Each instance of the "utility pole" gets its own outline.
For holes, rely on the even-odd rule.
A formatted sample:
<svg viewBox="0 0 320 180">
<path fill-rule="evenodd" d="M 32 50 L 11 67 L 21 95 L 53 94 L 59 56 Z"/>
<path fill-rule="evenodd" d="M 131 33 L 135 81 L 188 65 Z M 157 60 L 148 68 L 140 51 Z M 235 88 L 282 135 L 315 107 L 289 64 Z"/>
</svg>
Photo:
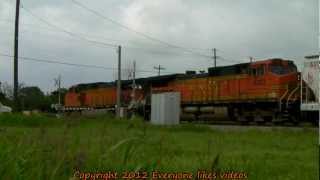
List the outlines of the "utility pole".
<svg viewBox="0 0 320 180">
<path fill-rule="evenodd" d="M 163 66 L 162 68 L 160 64 L 157 68 L 155 65 L 154 69 L 158 70 L 158 76 L 162 75 L 161 74 L 161 70 L 165 70 L 165 68 Z"/>
<path fill-rule="evenodd" d="M 249 59 L 250 57 L 250 63 L 254 62 L 253 61 L 253 57 L 250 56 Z"/>
<path fill-rule="evenodd" d="M 61 103 L 61 75 L 59 75 L 58 78 L 55 79 L 55 86 L 57 87 L 58 95 L 58 103 L 60 107 Z"/>
<path fill-rule="evenodd" d="M 120 116 L 121 100 L 121 46 L 118 46 L 118 73 L 117 88 L 117 103 L 116 112 L 118 119 Z"/>
<path fill-rule="evenodd" d="M 18 105 L 19 107 L 18 94 L 18 49 L 19 31 L 19 23 L 20 5 L 20 0 L 16 0 L 16 8 L 15 23 L 15 27 L 14 44 L 14 93 L 13 91 L 15 105 L 15 109 L 18 110 L 19 110 Z"/>
<path fill-rule="evenodd" d="M 216 66 L 216 62 L 217 58 L 216 53 L 216 48 L 214 48 L 212 49 L 213 53 L 214 65 L 215 68 Z"/>
<path fill-rule="evenodd" d="M 135 93 L 136 85 L 135 81 L 136 75 L 136 61 L 133 61 L 133 85 L 132 98 L 135 103 Z"/>
</svg>

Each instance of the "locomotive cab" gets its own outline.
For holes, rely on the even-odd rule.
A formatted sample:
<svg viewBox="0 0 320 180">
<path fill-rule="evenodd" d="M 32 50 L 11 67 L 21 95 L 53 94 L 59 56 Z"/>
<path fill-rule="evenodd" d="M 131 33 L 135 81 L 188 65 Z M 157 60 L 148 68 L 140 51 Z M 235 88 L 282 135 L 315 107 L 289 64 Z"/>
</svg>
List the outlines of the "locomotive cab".
<svg viewBox="0 0 320 180">
<path fill-rule="evenodd" d="M 296 65 L 291 61 L 279 59 L 271 59 L 271 60 L 256 62 L 251 64 L 250 67 L 250 71 L 249 71 L 251 76 L 254 80 L 254 85 L 258 85 L 279 86 L 297 86 L 297 83 L 299 79 L 299 73 L 298 73 Z"/>
<path fill-rule="evenodd" d="M 271 60 L 256 62 L 251 64 L 250 67 L 250 75 L 255 76 L 262 76 L 269 75 L 278 76 L 282 76 L 296 74 L 297 72 L 297 68 L 295 64 L 291 61 L 279 59 L 271 59 Z"/>
<path fill-rule="evenodd" d="M 275 75 L 282 76 L 282 75 L 286 75 L 294 73 L 297 73 L 297 68 L 295 64 L 291 61 L 278 60 L 274 60 L 268 65 L 269 67 L 269 72 Z"/>
<path fill-rule="evenodd" d="M 299 100 L 299 74 L 296 66 L 293 61 L 278 59 L 272 59 L 268 60 L 255 62 L 250 64 L 249 71 L 251 82 L 251 88 L 250 90 L 251 94 L 260 94 L 256 98 L 266 102 L 273 102 L 278 104 L 278 112 L 286 111 L 292 108 L 296 108 L 297 100 Z"/>
</svg>

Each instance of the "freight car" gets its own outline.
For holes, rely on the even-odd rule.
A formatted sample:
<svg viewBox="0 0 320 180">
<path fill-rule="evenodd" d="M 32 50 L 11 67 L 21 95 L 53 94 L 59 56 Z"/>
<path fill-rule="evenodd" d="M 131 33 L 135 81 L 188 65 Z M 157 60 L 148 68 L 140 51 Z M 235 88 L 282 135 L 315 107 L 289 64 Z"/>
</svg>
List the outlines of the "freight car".
<svg viewBox="0 0 320 180">
<path fill-rule="evenodd" d="M 135 80 L 139 87 L 136 91 L 135 102 L 141 107 L 143 107 L 143 113 L 147 118 L 150 113 L 150 96 L 154 93 L 173 91 L 181 93 L 181 116 L 183 119 L 196 120 L 203 119 L 216 121 L 226 116 L 231 120 L 241 123 L 247 123 L 251 122 L 262 123 L 271 122 L 275 123 L 279 122 L 290 121 L 296 123 L 303 120 L 300 119 L 299 101 L 300 99 L 300 75 L 293 61 L 278 59 L 270 59 L 249 63 L 245 63 L 228 66 L 208 68 L 208 73 L 197 74 L 193 72 L 189 72 L 185 74 L 176 74 L 146 78 L 142 78 Z M 116 82 L 106 83 L 84 84 L 71 87 L 65 98 L 65 104 L 66 108 L 109 108 L 115 107 L 116 102 Z M 122 99 L 124 99 L 123 106 L 129 106 L 132 99 L 132 81 L 123 81 Z"/>
</svg>

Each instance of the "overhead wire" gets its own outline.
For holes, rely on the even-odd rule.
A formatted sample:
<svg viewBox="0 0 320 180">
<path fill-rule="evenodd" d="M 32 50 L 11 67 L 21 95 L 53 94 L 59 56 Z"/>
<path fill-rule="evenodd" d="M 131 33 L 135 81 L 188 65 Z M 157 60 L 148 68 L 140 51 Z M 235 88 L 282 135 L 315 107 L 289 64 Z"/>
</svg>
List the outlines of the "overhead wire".
<svg viewBox="0 0 320 180">
<path fill-rule="evenodd" d="M 47 26 L 46 27 L 42 26 L 40 26 L 37 24 L 21 23 L 19 24 L 24 26 L 22 27 L 24 28 L 28 28 L 33 30 L 33 28 L 30 28 L 30 26 L 35 27 L 38 29 L 40 28 L 41 29 L 46 29 L 46 30 L 54 32 L 61 32 L 60 30 L 58 31 L 57 30 L 56 28 L 52 28 L 52 26 L 48 26 L 46 23 Z M 100 35 L 94 35 L 94 36 L 83 33 L 77 33 L 77 35 L 85 36 L 86 37 L 91 38 L 95 38 L 104 39 L 110 41 L 122 42 L 120 44 L 124 43 L 123 42 L 122 40 L 111 38 Z M 14 20 L 6 20 L 2 21 L 0 18 L 0 23 L 1 21 L 3 22 L 10 23 L 14 23 Z M 138 45 L 138 43 L 132 42 L 127 42 L 130 44 L 134 44 Z M 68 35 L 69 37 L 71 36 L 69 35 Z M 52 35 L 51 33 L 50 35 Z M 139 45 L 141 45 L 140 43 Z M 26 26 L 28 27 L 25 27 Z"/>
<path fill-rule="evenodd" d="M 46 26 L 40 26 L 39 24 L 27 23 L 19 22 L 19 25 L 23 25 L 25 29 L 25 26 L 30 26 L 35 27 L 40 29 L 44 29 L 54 31 L 52 27 Z M 15 20 L 11 20 L 7 19 L 9 20 L 4 19 L 0 19 L 0 23 L 1 22 L 9 24 L 14 24 L 15 22 Z"/>
<path fill-rule="evenodd" d="M 171 47 L 175 48 L 180 49 L 186 52 L 209 58 L 211 58 L 211 56 L 206 55 L 196 52 L 193 51 L 187 48 L 169 43 L 164 41 L 157 38 L 155 38 L 147 34 L 136 30 L 132 28 L 122 24 L 104 15 L 93 9 L 86 6 L 78 1 L 74 0 L 71 0 L 74 4 L 94 14 L 99 17 L 112 23 L 118 26 L 141 36 L 152 41 L 154 41 L 165 45 Z"/>
<path fill-rule="evenodd" d="M 228 59 L 235 59 L 228 56 L 230 55 L 228 54 L 234 55 L 234 54 L 224 51 L 226 50 L 217 49 L 218 52 L 222 52 L 224 55 L 222 55 Z M 239 61 L 235 60 L 231 60 L 238 63 L 244 63 L 244 61 L 240 61 L 239 59 Z M 253 56 L 244 56 L 242 57 L 247 57 L 248 59 Z M 227 53 L 228 55 L 226 56 Z M 248 62 L 247 60 L 246 62 Z"/>
<path fill-rule="evenodd" d="M 93 40 L 91 40 L 83 36 L 85 34 L 74 33 L 66 30 L 60 27 L 49 22 L 43 18 L 40 17 L 35 14 L 24 6 L 21 6 L 25 11 L 33 17 L 44 23 L 50 27 L 55 29 L 77 39 L 83 40 L 87 42 L 99 45 L 114 47 L 114 48 L 118 46 L 117 45 L 109 43 Z M 178 55 L 176 52 L 172 51 L 163 51 L 155 50 L 144 48 L 129 46 L 126 46 L 128 45 L 122 47 L 129 49 L 134 49 L 142 51 L 147 52 L 154 54 L 163 54 L 167 55 L 172 54 Z M 119 41 L 121 40 L 109 39 L 108 40 L 115 41 Z M 207 56 L 201 55 L 201 56 L 207 58 L 211 56 Z M 191 54 L 194 55 L 199 56 L 199 54 Z M 183 55 L 188 55 L 184 53 L 183 53 Z"/>
<path fill-rule="evenodd" d="M 130 31 L 132 31 L 149 39 L 155 41 L 165 44 L 170 47 L 175 47 L 175 48 L 187 50 L 188 54 L 190 52 L 194 55 L 201 56 L 203 57 L 212 59 L 213 57 L 214 56 L 205 55 L 191 51 L 189 50 L 192 49 L 204 50 L 206 51 L 211 49 L 195 48 L 190 48 L 188 49 L 180 46 L 174 45 L 169 43 L 150 36 L 144 33 L 135 30 L 114 20 L 110 18 L 105 16 L 93 9 L 88 7 L 76 0 L 71 0 L 73 3 L 88 11 L 89 11 L 99 17 L 109 21 Z M 70 36 L 86 41 L 90 43 L 96 44 L 104 46 L 109 46 L 114 48 L 118 46 L 119 45 L 99 41 L 93 40 L 86 38 L 84 34 L 77 34 L 66 30 L 56 25 L 49 22 L 43 18 L 42 18 L 38 16 L 28 9 L 21 5 L 21 9 L 22 8 L 33 17 L 44 23 L 50 27 L 54 27 L 52 28 L 59 30 L 57 31 L 63 32 L 69 35 Z M 142 51 L 148 51 L 151 53 L 164 54 L 168 55 L 176 52 L 171 51 L 163 51 L 155 50 L 144 48 L 128 46 L 122 46 L 125 48 L 130 49 L 134 49 Z M 223 60 L 232 62 L 237 63 L 243 63 L 240 61 L 231 60 L 228 58 L 222 58 L 218 57 L 217 59 L 223 59 Z M 108 40 L 115 41 L 119 41 L 121 40 L 117 40 L 108 38 Z M 225 52 L 224 50 L 218 49 L 216 50 L 220 51 Z M 5 21 L 9 21 L 10 20 L 5 19 Z"/>
<path fill-rule="evenodd" d="M 191 55 L 196 56 L 198 55 L 192 54 L 188 54 L 180 52 L 170 50 L 170 51 L 167 50 L 146 48 L 134 46 L 124 45 L 121 46 L 125 49 L 128 49 L 137 50 L 141 52 L 144 52 L 152 54 L 161 55 L 175 55 L 179 56 L 180 55 L 186 55 L 190 56 Z M 49 34 L 47 33 L 43 35 L 52 36 L 54 36 L 56 40 L 56 37 L 61 37 L 60 34 Z M 32 33 L 36 31 L 25 30 L 21 32 L 20 33 L 20 34 L 24 34 L 29 32 Z M 68 38 L 70 38 L 73 40 L 79 40 L 78 38 L 70 37 L 68 34 Z M 122 42 L 120 41 L 122 40 L 111 39 L 111 38 L 107 40 L 114 41 Z M 54 30 L 50 28 L 51 31 L 56 32 L 62 32 L 60 31 Z M 70 42 L 69 40 L 61 39 L 59 39 L 66 42 Z M 77 33 L 77 34 L 86 36 L 85 34 Z M 102 38 L 106 38 L 104 37 L 99 37 Z M 96 44 L 95 42 L 92 43 Z M 97 44 L 97 45 L 101 46 L 98 44 Z M 43 31 L 38 31 L 41 32 Z M 93 42 L 88 42 L 91 43 Z M 31 23 L 30 25 L 32 25 Z M 49 29 L 48 27 L 47 29 Z M 47 32 L 46 30 L 45 32 Z M 80 41 L 82 41 L 81 39 Z M 103 45 L 102 47 L 104 47 Z M 204 56 L 203 58 L 205 58 Z"/>
<path fill-rule="evenodd" d="M 225 58 L 221 56 L 219 58 L 225 61 L 231 62 L 234 63 L 243 63 L 243 62 L 230 59 Z"/>
<path fill-rule="evenodd" d="M 50 27 L 54 27 L 53 28 L 58 30 L 59 31 L 69 35 L 69 36 L 74 37 L 78 39 L 84 40 L 88 42 L 93 43 L 105 45 L 111 47 L 117 47 L 117 45 L 113 44 L 90 40 L 82 36 L 69 31 L 62 28 L 56 25 L 49 22 L 43 18 L 42 18 L 38 16 L 28 9 L 23 6 L 20 7 L 25 10 L 27 12 L 32 16 L 40 21 L 44 23 Z M 104 67 L 102 66 L 90 65 L 78 64 L 63 62 L 49 60 L 41 59 L 26 57 L 20 57 L 20 59 L 32 61 L 43 62 L 56 64 L 60 64 L 72 66 L 85 67 L 91 68 L 110 69 L 114 70 L 115 68 Z M 146 50 L 145 48 L 139 48 L 126 46 L 126 48 L 139 49 L 150 52 L 150 50 Z M 12 57 L 14 57 L 7 54 L 1 54 L 3 56 Z M 140 71 L 143 72 L 152 72 L 154 73 L 156 71 Z M 208 57 L 212 58 L 212 56 L 207 56 L 207 55 L 203 57 Z M 175 46 L 170 44 L 169 44 L 171 46 Z"/>
<path fill-rule="evenodd" d="M 179 56 L 192 56 L 192 54 L 187 54 L 179 52 L 173 51 L 169 51 L 154 49 L 140 47 L 136 47 L 132 46 L 124 45 L 122 49 L 131 50 L 142 52 L 149 54 L 167 56 L 172 56 L 170 55 Z M 75 41 L 77 41 L 80 40 L 72 37 L 68 37 L 69 40 L 69 38 L 74 41 L 72 41 L 65 39 L 62 37 L 56 34 L 45 34 L 39 33 L 38 36 L 50 36 L 54 37 L 54 40 L 58 40 L 60 42 L 62 41 L 67 42 L 69 43 Z M 33 33 L 36 31 L 24 30 L 19 32 L 22 37 L 28 33 Z M 105 47 L 103 46 L 98 46 L 101 47 Z M 4 30 L 3 32 L 5 32 Z M 195 54 L 194 56 L 196 56 Z"/>
<path fill-rule="evenodd" d="M 64 61 L 52 60 L 41 58 L 28 57 L 24 56 L 19 56 L 19 59 L 26 61 L 31 61 L 43 63 L 54 64 L 64 65 L 77 67 L 88 68 L 102 69 L 107 70 L 117 70 L 117 68 L 108 67 L 95 65 L 86 64 L 70 63 Z M 148 70 L 139 70 L 139 69 L 135 72 L 142 72 L 155 73 L 158 71 L 152 70 L 154 71 Z M 15 56 L 0 52 L 0 56 L 4 57 L 8 57 L 12 58 Z M 124 70 L 131 70 L 129 69 L 121 69 Z M 171 72 L 167 72 L 165 73 L 169 73 Z"/>
<path fill-rule="evenodd" d="M 102 45 L 114 48 L 118 47 L 118 45 L 108 43 L 104 42 L 97 41 L 88 39 L 82 36 L 66 30 L 56 25 L 49 22 L 43 18 L 42 18 L 38 16 L 28 9 L 23 6 L 20 7 L 25 10 L 27 12 L 32 16 L 42 22 L 56 29 L 69 35 L 73 37 L 75 37 L 88 42 Z"/>
<path fill-rule="evenodd" d="M 77 35 L 79 35 L 90 38 L 95 38 L 104 39 L 110 41 L 120 42 L 121 45 L 123 41 L 118 39 L 111 38 L 100 35 L 96 35 L 92 36 L 93 35 L 88 36 L 88 34 L 82 33 L 77 33 Z M 126 45 L 122 45 L 122 47 L 125 47 L 129 49 L 135 49 L 147 51 L 149 50 L 153 52 L 162 52 L 170 54 L 171 52 L 177 53 L 176 51 L 172 51 L 175 49 L 170 49 L 170 51 L 154 51 L 153 49 L 140 47 L 136 47 Z M 37 24 L 24 23 L 20 23 L 20 25 L 36 27 L 36 28 L 45 29 L 49 31 L 56 32 L 57 32 L 56 28 L 54 28 L 46 23 L 47 27 L 41 26 L 40 26 Z M 211 49 L 207 48 L 190 48 L 188 49 L 192 49 L 204 51 L 211 51 Z M 14 23 L 14 20 L 4 19 L 0 19 L 0 21 L 8 23 Z M 130 44 L 141 45 L 141 44 L 134 42 L 127 42 Z M 23 27 L 26 28 L 31 28 L 29 27 Z M 209 55 L 205 57 L 208 58 L 209 56 Z M 61 32 L 60 30 L 59 28 L 59 32 Z M 197 54 L 193 54 L 191 55 L 195 55 Z M 182 54 L 186 55 L 185 53 Z M 50 35 L 52 35 L 51 33 Z"/>
</svg>

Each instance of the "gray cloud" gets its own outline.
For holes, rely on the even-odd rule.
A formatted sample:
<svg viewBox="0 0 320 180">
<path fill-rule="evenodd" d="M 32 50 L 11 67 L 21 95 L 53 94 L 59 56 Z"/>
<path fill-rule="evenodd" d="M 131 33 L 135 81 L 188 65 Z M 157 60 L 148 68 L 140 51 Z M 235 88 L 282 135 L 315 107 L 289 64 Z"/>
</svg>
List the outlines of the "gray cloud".
<svg viewBox="0 0 320 180">
<path fill-rule="evenodd" d="M 214 47 L 218 49 L 218 55 L 226 59 L 241 61 L 248 61 L 248 56 L 252 56 L 258 59 L 277 57 L 293 59 L 298 65 L 306 54 L 318 53 L 318 38 L 319 28 L 318 9 L 319 5 L 317 0 L 302 1 L 298 0 L 275 0 L 267 1 L 259 0 L 227 1 L 209 0 L 198 1 L 192 0 L 159 0 L 155 1 L 145 0 L 118 0 L 100 1 L 78 0 L 108 17 L 109 17 L 136 30 L 170 43 L 185 47 L 193 48 L 208 49 L 204 50 L 195 49 L 193 50 L 210 56 L 210 49 Z M 166 68 L 168 72 L 182 72 L 188 69 L 205 69 L 212 65 L 212 60 L 181 51 L 149 40 L 134 33 L 121 28 L 90 13 L 75 5 L 69 0 L 41 1 L 31 0 L 23 2 L 23 6 L 50 22 L 64 29 L 84 36 L 88 36 L 92 39 L 125 46 L 123 50 L 123 59 L 125 67 L 133 60 L 137 61 L 138 69 L 153 71 L 153 66 L 160 64 Z M 64 61 L 72 63 L 92 64 L 117 68 L 117 56 L 115 48 L 109 48 L 89 43 L 55 30 L 31 16 L 22 9 L 21 14 L 20 55 L 41 58 Z M 20 61 L 20 80 L 30 85 L 37 85 L 47 91 L 53 89 L 53 78 L 62 73 L 65 87 L 82 82 L 109 81 L 114 79 L 115 72 L 111 70 L 91 69 L 26 62 Z M 13 54 L 14 6 L 14 1 L 5 0 L 0 2 L 0 52 Z M 0 57 L 0 81 L 12 81 L 12 58 Z M 156 73 L 140 72 L 138 76 L 146 76 L 155 75 Z M 231 64 L 224 60 L 219 60 L 218 65 Z"/>
</svg>

